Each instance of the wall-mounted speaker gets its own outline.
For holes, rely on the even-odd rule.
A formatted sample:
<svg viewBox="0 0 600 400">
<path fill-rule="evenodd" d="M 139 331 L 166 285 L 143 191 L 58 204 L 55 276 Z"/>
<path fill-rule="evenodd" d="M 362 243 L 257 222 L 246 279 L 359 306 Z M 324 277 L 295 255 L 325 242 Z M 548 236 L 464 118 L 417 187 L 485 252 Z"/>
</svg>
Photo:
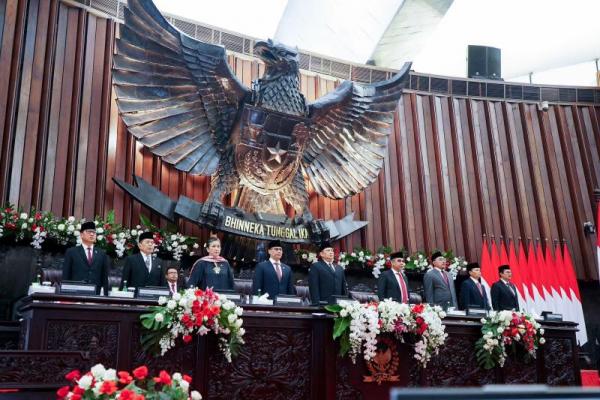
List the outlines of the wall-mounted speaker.
<svg viewBox="0 0 600 400">
<path fill-rule="evenodd" d="M 501 50 L 497 48 L 485 46 L 473 45 L 468 45 L 468 59 L 467 57 L 468 70 L 467 74 L 469 78 L 492 79 L 501 80 Z"/>
</svg>

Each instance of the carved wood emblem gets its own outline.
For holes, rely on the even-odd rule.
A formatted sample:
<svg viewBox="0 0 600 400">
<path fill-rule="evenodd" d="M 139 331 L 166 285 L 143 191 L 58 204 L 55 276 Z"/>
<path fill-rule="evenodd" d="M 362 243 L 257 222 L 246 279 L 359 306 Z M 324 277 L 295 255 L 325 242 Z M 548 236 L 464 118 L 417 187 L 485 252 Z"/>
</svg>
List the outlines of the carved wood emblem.
<svg viewBox="0 0 600 400">
<path fill-rule="evenodd" d="M 400 359 L 396 342 L 392 337 L 380 337 L 378 340 L 376 354 L 370 361 L 366 362 L 369 375 L 363 376 L 363 382 L 370 383 L 376 382 L 380 386 L 382 382 L 395 382 L 399 381 L 398 370 Z"/>
</svg>

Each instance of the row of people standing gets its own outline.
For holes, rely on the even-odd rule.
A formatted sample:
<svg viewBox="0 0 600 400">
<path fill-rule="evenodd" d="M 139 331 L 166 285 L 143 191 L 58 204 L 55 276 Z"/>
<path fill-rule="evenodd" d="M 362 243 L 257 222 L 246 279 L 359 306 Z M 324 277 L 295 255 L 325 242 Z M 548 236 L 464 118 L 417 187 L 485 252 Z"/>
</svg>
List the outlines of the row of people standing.
<svg viewBox="0 0 600 400">
<path fill-rule="evenodd" d="M 109 289 L 108 280 L 108 273 L 111 263 L 110 259 L 104 251 L 96 247 L 96 226 L 91 220 L 82 224 L 80 231 L 81 245 L 70 248 L 66 251 L 63 263 L 62 276 L 62 281 L 78 281 L 95 284 L 97 295 L 102 288 L 107 295 Z M 139 253 L 126 257 L 119 289 L 130 287 L 157 286 L 167 287 L 173 293 L 179 291 L 183 286 L 176 266 L 170 266 L 164 269 L 162 262 L 154 253 L 155 244 L 153 232 L 145 232 L 139 235 L 138 245 Z"/>
<path fill-rule="evenodd" d="M 187 285 L 180 281 L 176 266 L 163 271 L 162 261 L 154 253 L 155 243 L 152 232 L 143 232 L 138 239 L 139 253 L 126 257 L 120 287 L 167 286 L 173 293 L 184 287 L 213 288 L 217 290 L 234 290 L 233 270 L 226 259 L 221 256 L 221 244 L 219 238 L 211 237 L 205 245 L 208 255 L 200 259 L 193 265 Z M 481 282 L 481 272 L 478 264 L 472 263 L 467 266 L 469 277 L 461 285 L 459 303 L 453 279 L 445 269 L 446 261 L 440 251 L 431 255 L 432 268 L 425 274 L 423 281 L 424 293 L 426 302 L 444 307 L 490 309 L 486 288 Z M 96 228 L 93 222 L 85 222 L 81 228 L 81 244 L 66 251 L 63 267 L 63 279 L 96 283 L 98 293 L 101 287 L 108 293 L 108 272 L 111 261 L 104 251 L 95 247 Z M 333 296 L 346 296 L 348 292 L 344 269 L 335 262 L 335 253 L 330 243 L 325 242 L 319 248 L 319 261 L 311 265 L 308 276 L 309 291 L 312 304 L 316 305 L 331 301 Z M 283 246 L 279 241 L 272 241 L 267 245 L 269 259 L 256 265 L 251 290 L 255 294 L 268 294 L 269 298 L 295 294 L 291 267 L 282 262 Z M 389 298 L 406 303 L 410 300 L 409 284 L 404 269 L 407 253 L 401 251 L 390 254 L 391 268 L 380 275 L 378 282 L 378 296 L 381 300 Z M 499 268 L 500 279 L 491 288 L 492 307 L 496 310 L 509 309 L 519 309 L 518 292 L 512 283 L 510 267 L 506 265 Z"/>
<path fill-rule="evenodd" d="M 519 298 L 517 289 L 511 281 L 512 275 L 509 265 L 503 265 L 498 268 L 499 280 L 492 285 L 489 297 L 486 286 L 481 282 L 481 270 L 478 263 L 471 263 L 467 265 L 468 278 L 462 282 L 458 302 L 453 279 L 445 269 L 446 261 L 441 252 L 436 252 L 431 255 L 432 268 L 426 273 L 423 280 L 425 299 L 428 303 L 439 305 L 445 308 L 451 307 L 463 309 L 470 309 L 474 308 L 488 310 L 519 310 Z M 491 298 L 491 308 L 489 302 L 490 297 Z"/>
</svg>

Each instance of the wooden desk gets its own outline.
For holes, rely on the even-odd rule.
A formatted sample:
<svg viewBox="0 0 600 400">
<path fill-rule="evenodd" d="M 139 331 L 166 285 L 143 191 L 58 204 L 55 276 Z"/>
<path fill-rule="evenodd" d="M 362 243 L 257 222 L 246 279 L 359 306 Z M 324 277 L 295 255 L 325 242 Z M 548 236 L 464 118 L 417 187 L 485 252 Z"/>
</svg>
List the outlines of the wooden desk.
<svg viewBox="0 0 600 400">
<path fill-rule="evenodd" d="M 466 317 L 447 317 L 444 322 L 449 335 L 446 344 L 425 370 L 420 370 L 413 358 L 410 347 L 402 345 L 398 346 L 399 362 L 396 382 L 365 382 L 371 374 L 362 359 L 355 366 L 346 358 L 337 357 L 337 343 L 332 340 L 333 318 L 318 308 L 244 305 L 245 346 L 231 364 L 222 356 L 212 335 L 197 338 L 191 344 L 178 346 L 163 357 L 155 358 L 142 353 L 139 338 L 140 332 L 139 315 L 156 303 L 142 300 L 34 294 L 24 306 L 23 348 L 29 350 L 85 351 L 92 365 L 99 362 L 119 370 L 130 370 L 144 363 L 155 372 L 162 369 L 187 373 L 194 377 L 194 385 L 206 399 L 354 399 L 383 398 L 392 386 L 471 386 L 489 383 L 547 383 L 551 385 L 580 385 L 580 378 L 575 341 L 576 325 L 570 322 L 545 324 L 547 345 L 538 352 L 538 358 L 529 365 L 508 359 L 505 368 L 487 371 L 477 367 L 473 346 L 480 335 L 481 324 L 478 319 Z"/>
</svg>

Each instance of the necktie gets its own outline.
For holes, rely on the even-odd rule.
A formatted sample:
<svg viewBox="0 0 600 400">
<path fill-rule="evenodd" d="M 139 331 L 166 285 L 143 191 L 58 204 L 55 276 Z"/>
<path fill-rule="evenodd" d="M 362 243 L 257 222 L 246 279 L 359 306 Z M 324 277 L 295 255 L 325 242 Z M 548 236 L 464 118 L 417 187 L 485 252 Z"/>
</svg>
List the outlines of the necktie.
<svg viewBox="0 0 600 400">
<path fill-rule="evenodd" d="M 150 256 L 144 256 L 146 266 L 149 272 L 150 272 L 151 268 L 151 263 Z"/>
<path fill-rule="evenodd" d="M 401 272 L 397 272 L 398 279 L 400 283 L 401 291 L 401 297 L 402 303 L 408 303 L 408 290 L 406 284 L 402 275 Z"/>
<path fill-rule="evenodd" d="M 507 286 L 510 290 L 513 296 L 516 297 L 516 292 L 512 285 L 510 283 L 506 283 Z"/>
<path fill-rule="evenodd" d="M 334 263 L 328 263 L 328 264 L 334 273 L 335 273 L 335 268 L 333 264 Z"/>
<path fill-rule="evenodd" d="M 275 267 L 277 276 L 279 281 L 281 281 L 282 277 L 282 270 L 280 264 L 281 263 L 275 263 Z"/>
<path fill-rule="evenodd" d="M 447 286 L 449 286 L 449 281 L 447 275 L 443 272 L 445 271 L 440 271 L 441 274 Z"/>
<path fill-rule="evenodd" d="M 89 246 L 87 249 L 87 260 L 89 265 L 91 265 L 93 260 L 91 249 Z"/>
<path fill-rule="evenodd" d="M 480 282 L 477 282 L 477 287 L 482 297 L 483 297 L 483 290 L 482 286 Z"/>
<path fill-rule="evenodd" d="M 170 283 L 171 289 L 171 293 L 174 294 L 176 290 L 175 288 L 175 284 L 174 283 Z"/>
</svg>

